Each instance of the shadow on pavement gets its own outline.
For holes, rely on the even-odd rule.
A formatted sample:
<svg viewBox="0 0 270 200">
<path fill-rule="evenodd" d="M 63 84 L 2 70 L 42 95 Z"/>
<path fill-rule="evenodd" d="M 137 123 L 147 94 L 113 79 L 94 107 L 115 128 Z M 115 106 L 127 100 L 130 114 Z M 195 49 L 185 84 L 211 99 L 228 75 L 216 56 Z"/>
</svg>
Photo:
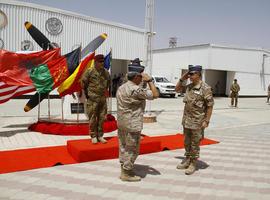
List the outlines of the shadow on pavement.
<svg viewBox="0 0 270 200">
<path fill-rule="evenodd" d="M 4 128 L 21 128 L 30 126 L 32 124 L 12 124 L 10 125 L 2 127 Z"/>
<path fill-rule="evenodd" d="M 209 167 L 209 165 L 205 162 L 201 160 L 197 160 L 197 170 L 205 169 Z M 182 160 L 181 161 L 182 163 L 185 158 L 186 157 L 181 156 L 178 156 L 174 158 Z"/>
<path fill-rule="evenodd" d="M 20 129 L 18 130 L 1 131 L 0 133 L 0 137 L 10 137 L 15 135 L 19 133 L 23 133 L 28 132 L 30 131 L 27 129 Z"/>
<path fill-rule="evenodd" d="M 141 165 L 135 164 L 134 166 L 134 170 L 135 174 L 141 177 L 142 178 L 144 178 L 148 175 L 146 174 L 155 175 L 161 175 L 161 173 L 157 170 L 147 165 Z"/>
</svg>

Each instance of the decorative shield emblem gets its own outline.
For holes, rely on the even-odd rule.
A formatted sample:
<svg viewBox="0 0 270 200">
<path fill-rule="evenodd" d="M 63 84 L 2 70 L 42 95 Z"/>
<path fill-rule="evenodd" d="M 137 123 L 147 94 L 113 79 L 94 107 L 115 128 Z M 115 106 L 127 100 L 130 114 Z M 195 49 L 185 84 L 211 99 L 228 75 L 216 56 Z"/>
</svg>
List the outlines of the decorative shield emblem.
<svg viewBox="0 0 270 200">
<path fill-rule="evenodd" d="M 0 49 L 3 49 L 4 47 L 4 42 L 0 37 Z"/>
<path fill-rule="evenodd" d="M 6 14 L 2 11 L 0 9 L 0 29 L 4 28 L 7 24 L 7 18 Z"/>
<path fill-rule="evenodd" d="M 21 42 L 21 50 L 24 51 L 32 51 L 33 49 L 33 43 L 32 42 L 28 40 L 25 40 Z"/>
<path fill-rule="evenodd" d="M 57 35 L 61 33 L 63 29 L 63 26 L 61 21 L 57 18 L 49 18 L 46 22 L 45 26 L 47 31 L 51 34 L 53 35 Z"/>
</svg>

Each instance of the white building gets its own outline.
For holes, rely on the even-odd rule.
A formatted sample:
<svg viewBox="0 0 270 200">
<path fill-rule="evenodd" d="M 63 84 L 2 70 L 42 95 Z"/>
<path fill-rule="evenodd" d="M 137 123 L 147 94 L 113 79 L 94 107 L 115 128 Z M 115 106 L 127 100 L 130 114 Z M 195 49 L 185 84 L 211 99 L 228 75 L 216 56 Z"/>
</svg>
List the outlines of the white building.
<svg viewBox="0 0 270 200">
<path fill-rule="evenodd" d="M 69 52 L 80 45 L 85 46 L 96 37 L 103 33 L 107 33 L 108 37 L 104 43 L 99 47 L 96 53 L 100 53 L 107 54 L 112 47 L 113 67 L 112 74 L 125 73 L 127 69 L 127 65 L 129 61 L 137 57 L 138 57 L 145 61 L 145 51 L 143 50 L 145 47 L 145 31 L 142 29 L 118 23 L 103 20 L 83 15 L 50 7 L 29 3 L 10 0 L 0 0 L 0 48 L 2 48 L 10 51 L 33 50 L 42 50 L 31 37 L 24 26 L 24 22 L 28 21 L 38 28 L 50 41 L 58 44 L 61 48 L 62 55 Z"/>
<path fill-rule="evenodd" d="M 153 51 L 153 66 L 152 70 L 154 75 L 163 75 L 176 84 L 181 74 L 188 68 L 188 65 L 203 65 L 203 80 L 207 82 L 213 89 L 214 93 L 219 93 L 222 95 L 228 95 L 230 91 L 230 86 L 235 78 L 237 79 L 240 86 L 241 87 L 240 96 L 261 96 L 267 94 L 267 88 L 270 83 L 270 51 L 260 48 L 249 48 L 226 46 L 211 44 L 205 44 L 201 45 L 185 46 L 175 48 L 159 49 Z M 219 80 L 219 85 L 218 90 L 215 86 Z"/>
</svg>

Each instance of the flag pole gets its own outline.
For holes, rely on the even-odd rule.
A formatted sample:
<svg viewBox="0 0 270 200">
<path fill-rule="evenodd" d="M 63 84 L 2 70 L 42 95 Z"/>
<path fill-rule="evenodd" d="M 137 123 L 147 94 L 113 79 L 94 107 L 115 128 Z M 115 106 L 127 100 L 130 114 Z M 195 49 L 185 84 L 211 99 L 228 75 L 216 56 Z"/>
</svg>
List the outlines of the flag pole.
<svg viewBox="0 0 270 200">
<path fill-rule="evenodd" d="M 79 122 L 79 108 L 80 104 L 79 99 L 79 95 L 76 95 L 77 101 L 77 125 Z M 80 53 L 79 57 L 80 56 L 79 62 L 80 60 L 81 62 L 81 50 Z M 82 44 L 80 44 L 80 48 L 82 48 Z M 78 94 L 78 92 L 75 93 Z M 80 62 L 79 63 L 80 65 Z"/>
<path fill-rule="evenodd" d="M 109 99 L 109 106 L 108 113 L 111 114 L 112 114 L 112 76 L 111 78 L 112 72 L 112 48 L 110 48 L 110 69 L 109 67 L 110 75 L 110 85 L 109 92 L 110 90 Z"/>
<path fill-rule="evenodd" d="M 76 95 L 77 101 L 77 125 L 79 122 L 79 107 L 80 109 L 79 99 L 78 95 Z"/>
<path fill-rule="evenodd" d="M 64 116 L 63 105 L 64 101 L 64 97 L 65 96 L 61 97 L 61 119 L 63 123 L 64 121 Z"/>
</svg>

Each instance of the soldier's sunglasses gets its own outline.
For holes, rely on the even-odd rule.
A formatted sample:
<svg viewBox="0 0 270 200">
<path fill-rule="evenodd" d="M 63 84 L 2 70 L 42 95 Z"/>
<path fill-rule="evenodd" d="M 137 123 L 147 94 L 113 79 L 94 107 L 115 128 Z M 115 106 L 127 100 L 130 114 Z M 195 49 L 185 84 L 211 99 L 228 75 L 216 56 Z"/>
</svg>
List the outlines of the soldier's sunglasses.
<svg viewBox="0 0 270 200">
<path fill-rule="evenodd" d="M 189 75 L 192 76 L 197 73 L 195 72 L 190 72 Z"/>
</svg>

